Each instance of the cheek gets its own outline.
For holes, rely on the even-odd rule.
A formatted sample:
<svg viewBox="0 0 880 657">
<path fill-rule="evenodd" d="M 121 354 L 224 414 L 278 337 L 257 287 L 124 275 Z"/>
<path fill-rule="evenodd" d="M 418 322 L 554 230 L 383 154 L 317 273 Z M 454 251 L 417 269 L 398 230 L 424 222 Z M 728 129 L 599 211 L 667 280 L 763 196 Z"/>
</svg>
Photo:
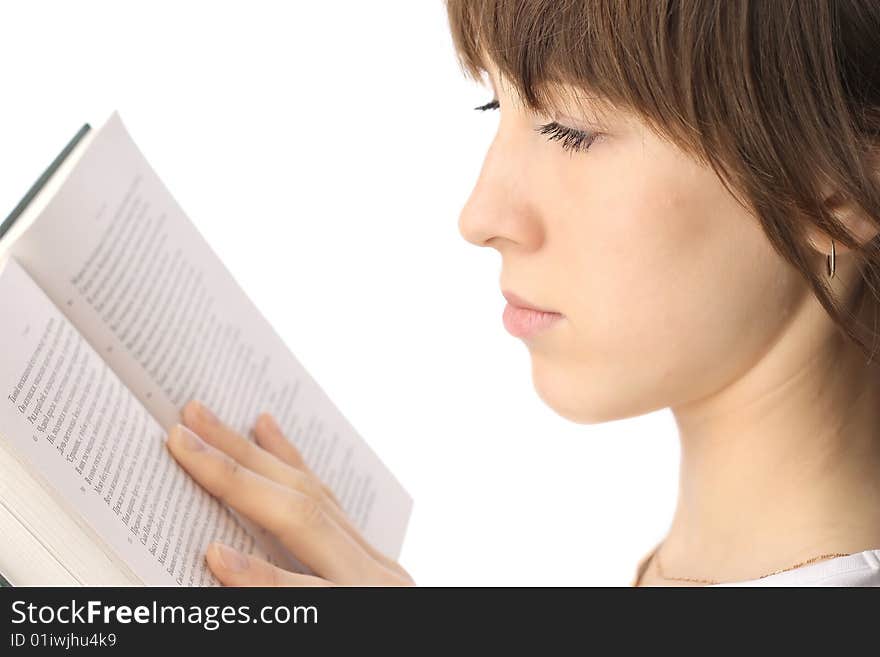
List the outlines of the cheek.
<svg viewBox="0 0 880 657">
<path fill-rule="evenodd" d="M 678 178 L 646 173 L 629 179 L 643 182 L 602 194 L 558 226 L 557 261 L 564 262 L 569 292 L 566 298 L 567 321 L 551 340 L 532 349 L 533 378 L 539 395 L 563 416 L 582 422 L 599 422 L 642 414 L 711 392 L 757 357 L 779 329 L 788 302 L 799 282 L 795 274 L 775 253 L 755 220 L 729 197 L 714 177 L 687 172 Z"/>
</svg>

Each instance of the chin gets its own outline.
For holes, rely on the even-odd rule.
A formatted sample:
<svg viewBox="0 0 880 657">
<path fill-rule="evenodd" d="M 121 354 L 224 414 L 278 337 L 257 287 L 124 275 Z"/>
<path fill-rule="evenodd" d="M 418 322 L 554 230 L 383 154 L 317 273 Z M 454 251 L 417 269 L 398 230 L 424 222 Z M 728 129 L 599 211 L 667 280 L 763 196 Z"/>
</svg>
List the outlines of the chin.
<svg viewBox="0 0 880 657">
<path fill-rule="evenodd" d="M 640 415 L 648 411 L 639 410 L 638 401 L 621 394 L 622 389 L 608 383 L 616 377 L 604 376 L 586 368 L 576 372 L 570 369 L 552 364 L 533 356 L 532 361 L 532 377 L 535 390 L 542 401 L 561 417 L 578 424 L 598 424 Z"/>
</svg>

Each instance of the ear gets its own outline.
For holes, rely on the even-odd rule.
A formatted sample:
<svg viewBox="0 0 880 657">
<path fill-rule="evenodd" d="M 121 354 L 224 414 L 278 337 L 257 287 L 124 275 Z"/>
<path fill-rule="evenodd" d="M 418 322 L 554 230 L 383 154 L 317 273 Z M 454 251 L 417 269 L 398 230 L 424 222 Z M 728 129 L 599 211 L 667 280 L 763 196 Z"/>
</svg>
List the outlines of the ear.
<svg viewBox="0 0 880 657">
<path fill-rule="evenodd" d="M 861 209 L 848 202 L 842 201 L 839 195 L 835 193 L 825 193 L 823 202 L 826 208 L 834 214 L 835 218 L 843 224 L 855 237 L 859 244 L 863 244 L 875 238 L 880 230 L 867 216 Z M 831 239 L 829 235 L 814 225 L 809 223 L 806 230 L 806 236 L 812 247 L 822 254 L 831 255 Z M 836 254 L 849 252 L 850 248 L 838 241 L 834 245 Z"/>
<path fill-rule="evenodd" d="M 859 244 L 864 244 L 875 238 L 880 230 L 861 209 L 844 200 L 838 191 L 823 184 L 822 191 L 823 203 L 826 209 L 832 212 L 837 220 L 841 222 L 854 236 Z M 831 249 L 831 239 L 825 232 L 810 223 L 806 231 L 806 236 L 812 247 L 824 255 L 830 255 Z M 869 165 L 876 178 L 880 183 L 880 149 L 871 149 L 868 156 Z M 852 250 L 838 241 L 834 245 L 836 253 L 845 253 Z M 880 224 L 880 216 L 875 219 Z"/>
</svg>

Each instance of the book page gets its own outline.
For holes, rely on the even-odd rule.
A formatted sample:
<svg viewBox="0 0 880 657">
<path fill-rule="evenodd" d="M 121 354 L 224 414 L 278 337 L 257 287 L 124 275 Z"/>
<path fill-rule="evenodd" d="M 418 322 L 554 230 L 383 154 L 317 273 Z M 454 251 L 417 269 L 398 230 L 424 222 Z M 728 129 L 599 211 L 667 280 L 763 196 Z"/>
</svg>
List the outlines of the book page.
<svg viewBox="0 0 880 657">
<path fill-rule="evenodd" d="M 261 411 L 270 412 L 316 474 L 333 490 L 352 521 L 375 547 L 395 559 L 399 554 L 413 503 L 409 495 L 307 372 L 237 284 L 145 160 L 118 117 L 115 113 L 95 136 L 74 171 L 38 219 L 13 246 L 12 253 L 166 430 L 179 420 L 179 409 L 192 398 L 202 401 L 224 421 L 246 436 Z M 307 285 L 308 281 L 289 281 L 284 283 L 294 296 L 297 285 Z"/>
<path fill-rule="evenodd" d="M 164 429 L 14 260 L 10 260 L 0 272 L 0 303 L 5 311 L 0 326 L 0 391 L 0 435 L 42 484 L 53 492 L 73 516 L 80 518 L 138 578 L 148 585 L 218 585 L 204 560 L 204 553 L 211 540 L 227 541 L 238 549 L 272 560 L 233 514 L 191 479 L 166 449 Z"/>
</svg>

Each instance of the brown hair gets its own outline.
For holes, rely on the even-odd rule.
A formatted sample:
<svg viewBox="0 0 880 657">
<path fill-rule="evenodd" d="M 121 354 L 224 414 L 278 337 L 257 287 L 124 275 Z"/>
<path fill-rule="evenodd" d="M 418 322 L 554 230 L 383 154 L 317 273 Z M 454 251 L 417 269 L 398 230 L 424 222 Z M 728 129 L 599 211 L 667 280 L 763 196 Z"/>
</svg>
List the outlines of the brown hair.
<svg viewBox="0 0 880 657">
<path fill-rule="evenodd" d="M 880 182 L 874 168 L 880 147 L 880 0 L 778 0 L 761 2 L 705 0 L 446 0 L 451 30 L 462 67 L 473 79 L 482 79 L 487 55 L 531 110 L 553 108 L 555 83 L 567 83 L 617 107 L 636 113 L 651 129 L 712 168 L 730 193 L 759 220 L 774 249 L 803 275 L 834 323 L 872 359 L 880 332 L 877 303 L 873 304 L 872 327 L 860 324 L 858 317 L 870 296 L 880 302 L 880 238 L 861 243 L 831 212 L 837 202 L 847 202 L 880 228 Z M 816 255 L 804 238 L 805 219 L 853 252 L 862 275 L 854 300 L 855 312 L 835 299 L 821 274 L 809 262 Z M 826 202 L 823 190 L 833 191 L 834 203 Z"/>
</svg>

